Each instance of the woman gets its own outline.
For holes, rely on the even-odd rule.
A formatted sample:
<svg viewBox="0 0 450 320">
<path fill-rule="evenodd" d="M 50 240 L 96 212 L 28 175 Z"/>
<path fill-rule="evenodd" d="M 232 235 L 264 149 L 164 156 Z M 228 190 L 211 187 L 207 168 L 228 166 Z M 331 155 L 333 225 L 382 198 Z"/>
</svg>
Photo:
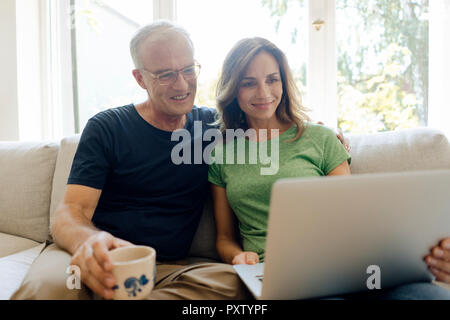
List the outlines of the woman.
<svg viewBox="0 0 450 320">
<path fill-rule="evenodd" d="M 245 144 L 246 159 L 250 159 L 249 150 L 270 149 L 271 154 L 277 153 L 279 168 L 274 175 L 262 175 L 260 169 L 266 165 L 262 160 L 256 163 L 236 164 L 225 161 L 217 161 L 209 167 L 209 180 L 212 184 L 217 234 L 216 246 L 219 254 L 225 263 L 236 264 L 252 264 L 263 261 L 269 208 L 271 186 L 279 178 L 333 175 L 350 175 L 349 165 L 350 157 L 331 129 L 310 123 L 301 102 L 301 98 L 283 52 L 268 40 L 261 38 L 251 38 L 242 40 L 235 45 L 225 59 L 217 89 L 218 122 L 223 132 L 227 129 L 253 129 L 256 135 L 248 137 L 240 137 L 216 146 L 214 156 L 222 155 L 226 158 L 227 149 L 225 145 L 231 144 L 235 150 L 241 142 Z"/>
</svg>

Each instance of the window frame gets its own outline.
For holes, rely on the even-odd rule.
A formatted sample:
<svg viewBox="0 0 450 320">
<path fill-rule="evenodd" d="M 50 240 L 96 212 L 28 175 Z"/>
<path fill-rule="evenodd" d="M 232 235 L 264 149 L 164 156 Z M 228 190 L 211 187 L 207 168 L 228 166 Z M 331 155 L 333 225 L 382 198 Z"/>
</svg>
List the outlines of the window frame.
<svg viewBox="0 0 450 320">
<path fill-rule="evenodd" d="M 337 61 L 336 38 L 336 19 L 335 0 L 309 0 L 307 4 L 309 15 L 308 32 L 309 36 L 308 41 L 309 50 L 307 70 L 307 90 L 308 98 L 307 105 L 314 110 L 313 114 L 313 118 L 321 121 L 330 127 L 337 127 L 338 114 L 337 109 L 338 104 L 337 89 Z M 318 31 L 313 24 L 316 20 L 323 20 L 323 25 Z"/>
</svg>

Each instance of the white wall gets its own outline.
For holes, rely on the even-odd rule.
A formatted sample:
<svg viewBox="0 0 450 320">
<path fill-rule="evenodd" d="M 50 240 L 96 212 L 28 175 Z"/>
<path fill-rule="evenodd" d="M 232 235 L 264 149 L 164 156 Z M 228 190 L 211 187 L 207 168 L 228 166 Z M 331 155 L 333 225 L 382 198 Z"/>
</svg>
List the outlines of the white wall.
<svg viewBox="0 0 450 320">
<path fill-rule="evenodd" d="M 15 0 L 1 0 L 0 3 L 0 79 L 0 141 L 9 140 L 19 140 L 19 120 L 17 78 L 17 59 L 16 36 L 16 7 Z"/>
</svg>

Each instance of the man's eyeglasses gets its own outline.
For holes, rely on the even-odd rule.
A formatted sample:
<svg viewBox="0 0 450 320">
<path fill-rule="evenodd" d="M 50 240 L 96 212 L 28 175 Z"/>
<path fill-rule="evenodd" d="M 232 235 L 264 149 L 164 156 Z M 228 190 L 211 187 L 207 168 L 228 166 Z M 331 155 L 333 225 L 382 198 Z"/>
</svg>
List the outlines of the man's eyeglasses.
<svg viewBox="0 0 450 320">
<path fill-rule="evenodd" d="M 144 68 L 139 69 L 144 71 L 151 75 L 155 79 L 157 80 L 160 85 L 170 85 L 176 82 L 179 74 L 181 73 L 185 81 L 187 81 L 196 79 L 199 76 L 201 65 L 197 63 L 192 65 L 184 68 L 180 70 L 175 70 L 167 71 L 155 74 Z"/>
</svg>

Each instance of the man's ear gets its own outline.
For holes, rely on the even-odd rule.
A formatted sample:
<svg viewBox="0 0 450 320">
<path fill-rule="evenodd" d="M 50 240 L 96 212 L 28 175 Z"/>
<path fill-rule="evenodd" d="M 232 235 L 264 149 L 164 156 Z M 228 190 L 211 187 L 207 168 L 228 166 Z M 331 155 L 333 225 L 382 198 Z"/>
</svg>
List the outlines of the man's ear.
<svg viewBox="0 0 450 320">
<path fill-rule="evenodd" d="M 147 87 L 143 79 L 143 77 L 141 73 L 138 69 L 134 69 L 132 72 L 133 75 L 140 87 L 146 90 L 147 88 Z"/>
</svg>

